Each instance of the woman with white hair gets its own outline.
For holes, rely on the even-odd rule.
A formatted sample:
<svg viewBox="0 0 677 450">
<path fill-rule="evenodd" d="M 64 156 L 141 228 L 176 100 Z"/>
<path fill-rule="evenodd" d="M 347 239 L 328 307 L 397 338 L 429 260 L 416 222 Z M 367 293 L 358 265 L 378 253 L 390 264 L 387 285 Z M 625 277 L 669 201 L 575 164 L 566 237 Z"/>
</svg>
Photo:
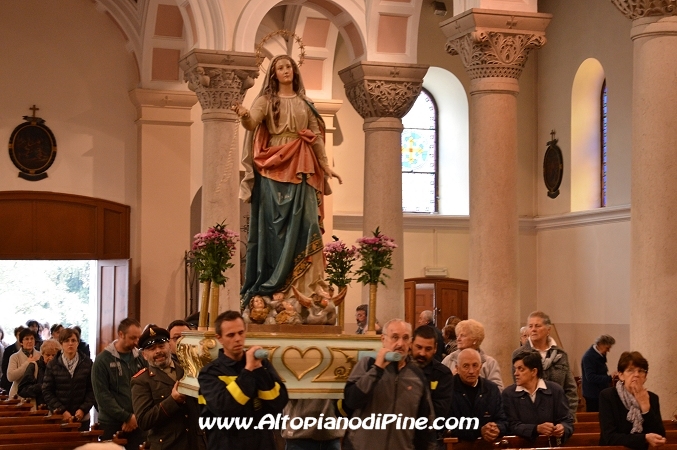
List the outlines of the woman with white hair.
<svg viewBox="0 0 677 450">
<path fill-rule="evenodd" d="M 448 355 L 442 362 L 445 366 L 449 367 L 454 375 L 457 373 L 457 366 L 458 356 L 461 351 L 467 348 L 471 348 L 477 350 L 480 354 L 482 365 L 480 376 L 495 383 L 501 392 L 503 389 L 503 383 L 498 362 L 493 357 L 486 355 L 480 346 L 485 337 L 484 327 L 480 322 L 471 319 L 461 321 L 457 324 L 455 329 L 456 335 L 457 350 Z"/>
</svg>

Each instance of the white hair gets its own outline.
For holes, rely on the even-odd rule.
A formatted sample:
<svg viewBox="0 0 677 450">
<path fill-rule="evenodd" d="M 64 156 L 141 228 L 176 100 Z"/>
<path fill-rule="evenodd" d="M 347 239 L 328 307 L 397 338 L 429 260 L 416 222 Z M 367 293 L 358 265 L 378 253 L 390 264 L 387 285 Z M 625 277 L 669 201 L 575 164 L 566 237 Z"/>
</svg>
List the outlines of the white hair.
<svg viewBox="0 0 677 450">
<path fill-rule="evenodd" d="M 403 320 L 403 319 L 396 318 L 388 321 L 384 324 L 383 329 L 383 334 L 387 335 L 390 325 L 394 323 L 400 322 L 405 324 L 408 332 L 411 334 L 412 332 L 412 328 L 411 324 Z"/>
</svg>

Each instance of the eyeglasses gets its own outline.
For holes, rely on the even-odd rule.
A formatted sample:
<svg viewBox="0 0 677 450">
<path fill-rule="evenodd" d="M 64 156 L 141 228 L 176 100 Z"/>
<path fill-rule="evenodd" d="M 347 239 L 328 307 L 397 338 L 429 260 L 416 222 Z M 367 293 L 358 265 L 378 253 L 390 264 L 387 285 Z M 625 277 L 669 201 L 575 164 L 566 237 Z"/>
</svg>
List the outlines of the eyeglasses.
<svg viewBox="0 0 677 450">
<path fill-rule="evenodd" d="M 646 370 L 639 368 L 631 368 L 633 369 L 628 368 L 623 372 L 631 375 L 635 375 L 636 374 L 641 376 L 647 374 L 647 370 Z"/>
<path fill-rule="evenodd" d="M 402 340 L 406 342 L 409 342 L 411 338 L 409 335 L 407 335 L 399 336 L 398 334 L 395 334 L 391 335 L 386 336 L 393 341 L 398 342 L 396 341 Z"/>
</svg>

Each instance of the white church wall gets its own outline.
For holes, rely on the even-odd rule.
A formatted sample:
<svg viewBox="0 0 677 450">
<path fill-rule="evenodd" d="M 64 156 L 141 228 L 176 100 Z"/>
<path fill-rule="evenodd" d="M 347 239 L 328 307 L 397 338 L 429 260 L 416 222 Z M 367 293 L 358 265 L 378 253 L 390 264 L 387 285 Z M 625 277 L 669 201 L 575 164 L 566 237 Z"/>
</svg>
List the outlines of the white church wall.
<svg viewBox="0 0 677 450">
<path fill-rule="evenodd" d="M 0 190 L 25 190 L 58 192 L 106 199 L 131 206 L 131 229 L 132 285 L 137 285 L 139 277 L 139 220 L 137 178 L 137 129 L 135 123 L 136 111 L 127 93 L 138 84 L 138 70 L 132 54 L 126 50 L 123 36 L 110 17 L 98 11 L 91 1 L 47 2 L 31 3 L 15 0 L 3 2 L 0 17 L 0 52 L 3 56 L 3 68 L 0 72 L 0 140 L 6 144 L 14 127 L 22 123 L 22 116 L 32 114 L 28 108 L 34 104 L 38 107 L 37 116 L 42 117 L 54 133 L 58 148 L 56 160 L 48 171 L 48 178 L 37 182 L 26 181 L 17 177 L 18 172 L 5 151 L 0 166 Z"/>
<path fill-rule="evenodd" d="M 579 0 L 542 0 L 539 4 L 540 11 L 553 14 L 553 18 L 546 32 L 547 43 L 538 53 L 538 197 L 537 204 L 539 216 L 571 212 L 571 144 L 571 94 L 575 76 L 582 63 L 589 58 L 596 58 L 604 69 L 609 94 L 608 175 L 608 206 L 630 204 L 630 176 L 632 69 L 632 44 L 630 38 L 631 22 L 622 15 L 611 2 Z M 564 178 L 557 199 L 548 199 L 542 179 L 542 161 L 551 129 L 555 129 L 564 158 Z"/>
<path fill-rule="evenodd" d="M 574 372 L 580 375 L 580 357 L 599 334 L 610 334 L 618 340 L 615 349 L 619 353 L 629 349 L 630 293 L 629 279 L 630 265 L 630 223 L 628 219 L 620 222 L 539 231 L 537 239 L 538 279 L 538 309 L 545 311 L 556 325 L 563 344 L 570 355 L 570 360 L 576 361 Z"/>
<path fill-rule="evenodd" d="M 582 0 L 541 0 L 539 4 L 539 11 L 554 14 L 546 33 L 548 43 L 538 53 L 538 110 L 537 217 L 545 218 L 562 214 L 571 218 L 572 200 L 572 161 L 571 152 L 572 88 L 577 71 L 586 58 L 596 58 L 603 68 L 609 93 L 608 172 L 608 208 L 630 204 L 631 99 L 632 83 L 632 46 L 630 38 L 631 22 L 622 16 L 610 2 L 593 2 Z M 574 373 L 580 375 L 580 357 L 598 335 L 604 333 L 613 335 L 618 340 L 610 361 L 629 346 L 629 319 L 630 226 L 629 217 L 618 223 L 593 223 L 554 230 L 537 230 L 537 307 L 550 315 L 570 356 Z M 549 199 L 542 181 L 542 159 L 553 128 L 556 132 L 564 158 L 564 177 L 558 198 Z M 522 309 L 525 318 L 529 311 Z"/>
<path fill-rule="evenodd" d="M 57 159 L 48 171 L 48 178 L 37 182 L 30 182 L 17 177 L 18 170 L 11 163 L 7 154 L 0 166 L 0 189 L 50 191 L 97 197 L 134 206 L 136 202 L 136 141 L 135 110 L 127 94 L 138 82 L 136 68 L 132 55 L 125 50 L 125 41 L 111 19 L 97 11 L 94 4 L 84 1 L 60 3 L 46 2 L 30 6 L 20 1 L 3 2 L 3 12 L 0 16 L 0 47 L 6 69 L 0 71 L 0 89 L 2 100 L 0 115 L 0 141 L 7 143 L 12 129 L 22 122 L 22 116 L 32 114 L 28 108 L 35 104 L 41 109 L 37 113 L 54 132 L 58 147 Z"/>
</svg>

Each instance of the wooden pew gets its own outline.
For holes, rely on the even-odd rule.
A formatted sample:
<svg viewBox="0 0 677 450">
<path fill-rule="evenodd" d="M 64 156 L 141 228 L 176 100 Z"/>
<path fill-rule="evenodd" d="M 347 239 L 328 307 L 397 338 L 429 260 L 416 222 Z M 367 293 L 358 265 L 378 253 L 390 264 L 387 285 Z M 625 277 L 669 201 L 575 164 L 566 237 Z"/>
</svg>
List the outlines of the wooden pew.
<svg viewBox="0 0 677 450">
<path fill-rule="evenodd" d="M 578 433 L 581 432 L 585 433 L 590 432 L 600 433 L 600 426 L 599 422 L 578 422 L 574 424 L 574 433 Z M 663 420 L 663 424 L 666 430 L 677 430 L 677 422 L 670 420 Z"/>
<path fill-rule="evenodd" d="M 0 445 L 7 444 L 34 443 L 47 442 L 55 444 L 58 443 L 69 443 L 76 440 L 87 440 L 90 442 L 97 442 L 99 436 L 103 435 L 103 430 L 94 430 L 86 432 L 59 432 L 37 433 L 0 434 Z"/>
<path fill-rule="evenodd" d="M 68 442 L 43 442 L 27 443 L 5 444 L 0 444 L 0 450 L 72 450 L 80 446 L 97 441 L 88 438 L 84 439 L 79 439 L 74 439 Z M 125 445 L 121 443 L 114 442 L 120 445 Z"/>
<path fill-rule="evenodd" d="M 0 427 L 4 426 L 15 425 L 47 424 L 48 423 L 59 423 L 64 422 L 63 416 L 58 414 L 52 414 L 50 415 L 41 415 L 18 417 L 0 417 Z"/>
<path fill-rule="evenodd" d="M 0 405 L 0 411 L 13 411 L 20 410 L 18 411 L 25 410 L 31 410 L 34 406 L 30 403 L 17 403 L 15 404 L 10 404 Z"/>
<path fill-rule="evenodd" d="M 517 436 L 504 436 L 499 441 L 492 443 L 487 442 L 480 438 L 473 442 L 463 441 L 455 443 L 445 441 L 447 450 L 487 450 L 510 449 L 543 448 L 550 448 L 557 445 L 555 438 L 549 438 L 546 436 L 540 436 L 533 441 Z M 566 448 L 591 447 L 599 447 L 600 433 L 575 433 L 561 446 Z M 677 443 L 677 430 L 672 430 L 667 434 L 668 443 Z"/>
<path fill-rule="evenodd" d="M 6 411 L 0 410 L 0 418 L 5 417 L 17 417 L 40 416 L 45 416 L 49 415 L 49 411 L 41 410 L 37 410 L 33 411 L 29 410 L 8 410 Z"/>
<path fill-rule="evenodd" d="M 69 423 L 33 424 L 24 424 L 0 426 L 0 435 L 30 433 L 42 433 L 77 432 L 82 424 L 78 422 Z"/>
<path fill-rule="evenodd" d="M 579 412 L 577 413 L 576 414 L 576 421 L 579 422 L 599 422 L 599 413 L 595 412 Z"/>
</svg>

